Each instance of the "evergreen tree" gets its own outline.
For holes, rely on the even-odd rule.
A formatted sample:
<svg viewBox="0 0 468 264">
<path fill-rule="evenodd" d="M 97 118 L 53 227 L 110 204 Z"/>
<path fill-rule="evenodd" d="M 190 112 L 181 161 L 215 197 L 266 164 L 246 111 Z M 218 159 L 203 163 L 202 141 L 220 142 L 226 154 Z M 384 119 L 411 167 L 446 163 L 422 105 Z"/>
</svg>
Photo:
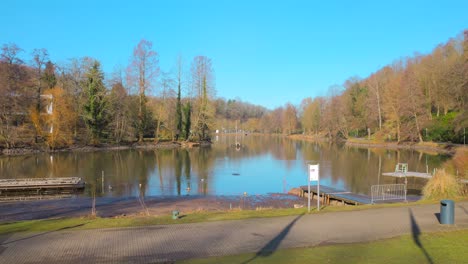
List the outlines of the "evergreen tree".
<svg viewBox="0 0 468 264">
<path fill-rule="evenodd" d="M 49 89 L 54 88 L 57 83 L 57 81 L 55 73 L 55 68 L 54 64 L 50 61 L 49 60 L 46 64 L 44 74 L 43 72 L 42 79 L 45 83 L 46 88 Z"/>
<path fill-rule="evenodd" d="M 182 114 L 181 94 L 181 88 L 180 83 L 179 81 L 178 88 L 178 92 L 176 106 L 176 140 L 180 139 L 179 138 L 179 136 L 182 132 L 183 121 Z"/>
<path fill-rule="evenodd" d="M 184 107 L 183 111 L 184 117 L 184 136 L 186 140 L 189 140 L 190 135 L 191 123 L 191 104 L 192 103 L 188 102 L 187 103 Z"/>
<path fill-rule="evenodd" d="M 86 87 L 86 101 L 84 105 L 84 110 L 83 117 L 86 125 L 90 131 L 92 136 L 92 143 L 97 144 L 102 136 L 102 132 L 108 123 L 107 104 L 106 93 L 106 89 L 103 82 L 103 74 L 100 68 L 100 63 L 96 60 L 93 65 L 89 70 L 87 74 Z"/>
</svg>

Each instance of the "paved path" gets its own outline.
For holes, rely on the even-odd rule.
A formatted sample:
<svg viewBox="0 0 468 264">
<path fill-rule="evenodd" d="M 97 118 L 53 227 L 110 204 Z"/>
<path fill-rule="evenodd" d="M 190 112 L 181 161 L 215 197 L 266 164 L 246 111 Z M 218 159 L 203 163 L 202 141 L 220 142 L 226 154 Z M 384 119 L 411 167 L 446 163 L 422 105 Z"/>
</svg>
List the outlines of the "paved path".
<svg viewBox="0 0 468 264">
<path fill-rule="evenodd" d="M 439 212 L 439 205 L 423 205 L 394 208 L 375 209 L 359 211 L 329 213 L 262 219 L 255 219 L 202 223 L 129 228 L 90 230 L 79 231 L 65 230 L 33 234 L 15 234 L 8 237 L 0 237 L 0 263 L 154 263 L 161 262 L 165 263 L 188 258 L 235 254 L 249 252 L 257 252 L 259 257 L 266 255 L 279 248 L 314 246 L 324 244 L 362 242 L 392 237 L 404 234 L 418 235 L 430 231 L 463 229 L 468 228 L 468 202 L 456 203 L 455 217 L 456 225 L 452 226 L 440 225 L 435 214 Z"/>
</svg>

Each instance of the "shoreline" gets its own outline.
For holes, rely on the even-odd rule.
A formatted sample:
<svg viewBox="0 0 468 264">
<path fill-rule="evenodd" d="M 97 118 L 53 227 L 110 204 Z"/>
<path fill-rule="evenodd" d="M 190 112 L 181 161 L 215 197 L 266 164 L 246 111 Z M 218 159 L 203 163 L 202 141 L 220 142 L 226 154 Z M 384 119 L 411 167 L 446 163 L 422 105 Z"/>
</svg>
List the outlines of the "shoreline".
<svg viewBox="0 0 468 264">
<path fill-rule="evenodd" d="M 148 196 L 143 198 L 134 196 L 120 197 L 96 197 L 96 204 L 97 216 L 105 218 L 137 216 L 143 214 L 147 214 L 153 216 L 159 216 L 170 215 L 173 210 L 177 210 L 184 214 L 196 212 L 216 212 L 234 210 L 254 210 L 296 208 L 302 208 L 307 205 L 307 200 L 292 194 L 278 193 L 268 193 L 270 194 L 258 195 L 239 196 L 233 195 L 216 195 Z M 55 218 L 84 217 L 90 215 L 93 201 L 92 197 L 75 196 L 61 199 L 4 201 L 0 202 L 0 223 L 15 221 L 48 219 Z"/>
<path fill-rule="evenodd" d="M 56 149 L 52 150 L 32 147 L 24 147 L 5 149 L 0 149 L 0 156 L 17 156 L 33 154 L 48 153 L 78 152 L 86 152 L 109 151 L 121 150 L 138 149 L 169 149 L 182 148 L 205 147 L 210 145 L 206 143 L 196 143 L 188 144 L 184 142 L 166 141 L 154 143 L 154 142 L 135 143 L 124 145 L 103 144 L 99 146 L 83 145 L 76 145 L 65 148 Z"/>
<path fill-rule="evenodd" d="M 352 147 L 371 148 L 396 149 L 418 150 L 419 151 L 434 152 L 440 154 L 453 155 L 457 148 L 462 148 L 466 147 L 466 146 L 449 143 L 437 143 L 433 142 L 413 143 L 382 142 L 369 141 L 365 139 L 350 139 L 343 141 L 344 145 Z M 288 135 L 287 137 L 294 140 L 303 140 L 311 142 L 329 142 L 328 138 L 314 136 L 304 135 Z"/>
<path fill-rule="evenodd" d="M 99 146 L 85 145 L 76 145 L 65 148 L 55 149 L 53 150 L 41 148 L 40 146 L 34 147 L 22 147 L 6 149 L 7 148 L 0 148 L 0 156 L 17 156 L 33 154 L 48 153 L 79 152 L 113 151 L 118 150 L 141 149 L 169 149 L 182 148 L 205 147 L 209 146 L 213 143 L 205 142 L 191 142 L 161 141 L 157 142 L 129 143 L 120 145 L 108 144 L 103 144 Z M 369 148 L 396 149 L 418 150 L 419 151 L 432 152 L 438 154 L 453 155 L 457 148 L 466 148 L 467 146 L 460 145 L 449 143 L 439 143 L 431 142 L 415 143 L 377 142 L 359 138 L 355 138 L 342 141 L 344 145 L 352 147 Z M 302 140 L 310 142 L 330 142 L 330 139 L 320 136 L 295 134 L 293 135 L 287 135 L 283 137 L 295 140 Z M 252 135 L 266 135 L 264 134 L 252 133 Z"/>
</svg>

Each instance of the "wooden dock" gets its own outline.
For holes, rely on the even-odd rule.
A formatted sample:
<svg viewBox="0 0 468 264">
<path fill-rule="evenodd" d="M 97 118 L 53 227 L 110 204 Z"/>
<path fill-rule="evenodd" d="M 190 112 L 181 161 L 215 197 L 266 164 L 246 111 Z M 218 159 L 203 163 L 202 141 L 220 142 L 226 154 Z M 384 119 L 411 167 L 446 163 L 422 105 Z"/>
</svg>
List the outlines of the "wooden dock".
<svg viewBox="0 0 468 264">
<path fill-rule="evenodd" d="M 85 183 L 81 178 L 77 177 L 70 177 L 68 178 L 32 178 L 10 179 L 0 179 L 0 193 L 9 192 L 16 192 L 50 190 L 77 190 L 84 189 Z"/>
<path fill-rule="evenodd" d="M 409 172 L 394 172 L 382 173 L 383 176 L 388 176 L 401 178 L 406 177 L 412 177 L 429 179 L 433 176 L 429 173 L 416 172 L 412 172 L 408 171 Z"/>
<path fill-rule="evenodd" d="M 399 178 L 411 177 L 428 179 L 432 178 L 432 175 L 429 173 L 416 172 L 412 172 L 408 171 L 409 172 L 394 172 L 382 173 L 383 176 L 387 176 Z M 468 184 L 468 179 L 459 179 L 460 182 L 464 184 Z"/>
<path fill-rule="evenodd" d="M 331 187 L 320 185 L 320 194 L 321 200 L 324 205 L 329 205 L 331 200 L 335 200 L 344 204 L 360 205 L 365 204 L 371 204 L 372 201 L 370 196 L 358 194 L 343 190 L 341 190 Z M 317 194 L 317 185 L 311 185 L 310 190 L 312 194 L 312 200 Z M 308 186 L 301 186 L 301 196 L 304 197 L 308 191 Z"/>
</svg>

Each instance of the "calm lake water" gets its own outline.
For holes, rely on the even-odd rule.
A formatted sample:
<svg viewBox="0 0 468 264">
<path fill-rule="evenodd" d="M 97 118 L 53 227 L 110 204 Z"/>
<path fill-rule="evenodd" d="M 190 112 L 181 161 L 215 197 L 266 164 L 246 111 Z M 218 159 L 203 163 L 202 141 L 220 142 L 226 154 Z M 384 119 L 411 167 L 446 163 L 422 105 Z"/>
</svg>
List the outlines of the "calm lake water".
<svg viewBox="0 0 468 264">
<path fill-rule="evenodd" d="M 89 196 L 95 187 L 98 196 L 117 197 L 137 196 L 141 193 L 147 196 L 159 195 L 172 196 L 192 194 L 205 195 L 240 195 L 246 192 L 250 195 L 273 193 L 284 193 L 292 188 L 307 184 L 307 164 L 320 164 L 320 184 L 358 193 L 369 194 L 371 185 L 402 182 L 401 180 L 380 175 L 381 173 L 393 171 L 397 162 L 409 163 L 409 171 L 431 172 L 447 159 L 447 156 L 426 154 L 418 151 L 355 148 L 325 143 L 315 143 L 292 140 L 283 137 L 248 135 L 237 138 L 242 145 L 239 149 L 234 146 L 236 140 L 234 136 L 216 136 L 213 146 L 206 148 L 106 151 L 27 155 L 23 156 L 0 157 L 0 178 L 83 177 L 88 184 L 83 195 Z M 417 193 L 426 180 L 410 178 L 408 187 Z"/>
</svg>

